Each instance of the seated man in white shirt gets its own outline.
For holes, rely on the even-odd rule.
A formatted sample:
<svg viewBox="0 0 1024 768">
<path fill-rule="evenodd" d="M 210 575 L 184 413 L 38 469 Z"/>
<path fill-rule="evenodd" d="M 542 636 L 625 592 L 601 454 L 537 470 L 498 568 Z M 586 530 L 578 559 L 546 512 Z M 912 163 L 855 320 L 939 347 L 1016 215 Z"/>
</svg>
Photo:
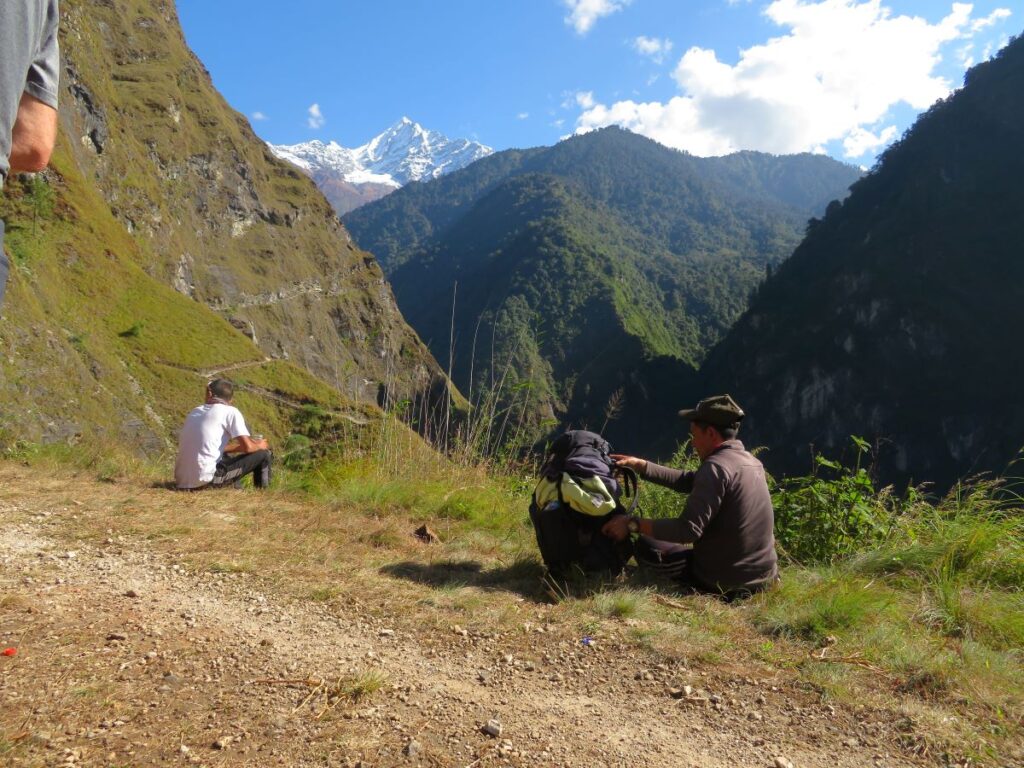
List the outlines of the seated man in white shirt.
<svg viewBox="0 0 1024 768">
<path fill-rule="evenodd" d="M 269 485 L 272 456 L 267 441 L 250 437 L 242 413 L 232 405 L 233 384 L 225 379 L 216 379 L 207 385 L 205 403 L 192 410 L 188 415 L 181 431 L 179 452 L 175 468 L 175 479 L 178 490 L 197 490 L 201 488 L 231 486 L 251 472 L 255 488 L 265 488 Z"/>
</svg>

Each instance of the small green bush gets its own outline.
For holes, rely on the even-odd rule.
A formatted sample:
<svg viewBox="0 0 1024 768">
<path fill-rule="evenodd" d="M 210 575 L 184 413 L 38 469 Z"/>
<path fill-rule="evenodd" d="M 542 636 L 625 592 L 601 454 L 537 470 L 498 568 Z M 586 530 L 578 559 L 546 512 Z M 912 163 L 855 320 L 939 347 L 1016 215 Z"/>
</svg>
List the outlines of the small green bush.
<svg viewBox="0 0 1024 768">
<path fill-rule="evenodd" d="M 980 586 L 1014 589 L 1024 588 L 1024 518 L 1019 510 L 1006 509 L 998 483 L 980 482 L 970 486 L 959 486 L 936 505 L 920 499 L 909 504 L 886 539 L 876 549 L 857 556 L 851 564 L 857 572 L 875 576 L 887 575 L 930 581 L 961 581 Z"/>
<path fill-rule="evenodd" d="M 284 445 L 284 452 L 281 458 L 282 464 L 289 469 L 295 471 L 300 471 L 308 467 L 312 458 L 312 451 L 310 438 L 303 434 L 293 433 L 286 438 Z"/>
<path fill-rule="evenodd" d="M 128 328 L 118 334 L 122 338 L 138 338 L 141 334 L 144 327 L 144 321 L 136 321 Z"/>
<path fill-rule="evenodd" d="M 462 494 L 453 494 L 442 501 L 435 511 L 435 515 L 440 518 L 455 520 L 469 520 L 474 517 L 476 510 L 476 499 Z"/>
<path fill-rule="evenodd" d="M 852 437 L 858 454 L 854 468 L 848 468 L 821 455 L 816 456 L 816 470 L 825 472 L 832 476 L 823 476 L 816 473 L 805 477 L 789 478 L 777 482 L 773 495 L 776 537 L 784 553 L 789 559 L 806 564 L 828 563 L 839 557 L 869 548 L 885 540 L 904 510 L 904 504 L 893 495 L 891 488 L 876 489 L 868 471 L 860 463 L 869 449 L 868 443 L 860 438 Z"/>
<path fill-rule="evenodd" d="M 593 599 L 594 608 L 599 614 L 606 617 L 627 618 L 636 616 L 640 608 L 641 593 L 625 590 L 616 590 L 608 592 L 599 592 Z"/>
</svg>

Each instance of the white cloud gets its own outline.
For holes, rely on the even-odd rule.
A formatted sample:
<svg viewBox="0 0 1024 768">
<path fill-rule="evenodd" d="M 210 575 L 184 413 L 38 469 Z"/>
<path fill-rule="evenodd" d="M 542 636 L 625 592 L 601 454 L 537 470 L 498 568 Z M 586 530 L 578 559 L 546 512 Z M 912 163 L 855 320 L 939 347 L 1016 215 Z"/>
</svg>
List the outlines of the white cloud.
<svg viewBox="0 0 1024 768">
<path fill-rule="evenodd" d="M 268 120 L 268 118 L 265 114 L 260 111 L 256 111 L 251 114 L 251 120 L 259 122 Z"/>
<path fill-rule="evenodd" d="M 844 154 L 848 158 L 858 158 L 870 153 L 875 153 L 892 141 L 896 136 L 897 130 L 896 126 L 888 126 L 877 134 L 860 127 L 854 128 L 843 141 Z"/>
<path fill-rule="evenodd" d="M 608 125 L 619 125 L 632 131 L 649 137 L 665 145 L 682 149 L 703 156 L 726 154 L 736 149 L 727 137 L 718 135 L 714 130 L 702 127 L 700 115 L 692 98 L 676 97 L 663 104 L 658 102 L 639 103 L 630 100 L 617 102 L 610 106 L 596 104 L 577 119 L 577 133 Z"/>
<path fill-rule="evenodd" d="M 516 115 L 516 116 L 518 120 L 525 120 L 529 118 L 529 112 L 521 112 Z"/>
<path fill-rule="evenodd" d="M 592 109 L 596 103 L 592 92 L 588 91 L 589 92 L 577 92 L 574 97 L 576 105 L 586 110 Z"/>
<path fill-rule="evenodd" d="M 320 129 L 325 124 L 326 120 L 322 113 L 318 103 L 314 103 L 309 107 L 308 111 L 307 126 L 315 130 Z"/>
<path fill-rule="evenodd" d="M 1000 8 L 995 10 L 988 16 L 974 21 L 971 27 L 972 31 L 977 32 L 982 30 L 1010 17 L 1012 14 L 1010 10 L 1006 8 Z"/>
<path fill-rule="evenodd" d="M 590 30 L 598 19 L 616 12 L 628 5 L 631 0 L 563 0 L 565 6 L 569 9 L 569 13 L 565 18 L 565 22 L 574 27 L 577 34 L 584 35 Z"/>
<path fill-rule="evenodd" d="M 880 126 L 892 107 L 902 102 L 921 110 L 949 93 L 952 84 L 936 73 L 943 46 L 954 40 L 969 40 L 980 27 L 976 24 L 1006 17 L 997 12 L 984 19 L 973 19 L 970 4 L 953 3 L 946 17 L 933 24 L 920 17 L 897 16 L 879 0 L 773 0 L 763 13 L 786 33 L 740 52 L 736 65 L 719 61 L 715 51 L 693 47 L 682 56 L 673 74 L 681 94 L 664 103 L 623 101 L 585 106 L 577 121 L 577 133 L 616 123 L 670 146 L 699 155 L 718 155 L 746 148 L 776 153 L 814 151 L 833 141 L 842 141 L 848 154 L 856 149 L 875 150 L 894 138 L 894 132 Z"/>
<path fill-rule="evenodd" d="M 666 39 L 651 38 L 644 36 L 638 36 L 633 41 L 633 47 L 639 53 L 650 58 L 660 64 L 671 50 L 673 46 L 672 40 Z"/>
</svg>

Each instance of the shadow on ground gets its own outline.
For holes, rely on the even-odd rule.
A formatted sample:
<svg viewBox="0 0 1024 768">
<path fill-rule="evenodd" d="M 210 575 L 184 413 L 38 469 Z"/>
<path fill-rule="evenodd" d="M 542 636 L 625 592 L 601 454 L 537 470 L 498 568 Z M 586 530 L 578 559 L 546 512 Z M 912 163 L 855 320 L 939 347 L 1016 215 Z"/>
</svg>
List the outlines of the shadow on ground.
<svg viewBox="0 0 1024 768">
<path fill-rule="evenodd" d="M 549 602 L 550 598 L 543 582 L 544 570 L 540 564 L 532 560 L 516 561 L 510 565 L 485 568 L 482 563 L 474 560 L 446 560 L 427 563 L 408 561 L 386 565 L 380 569 L 382 573 L 435 588 L 473 587 L 490 591 L 505 591 L 517 594 L 534 602 Z"/>
<path fill-rule="evenodd" d="M 575 573 L 563 578 L 556 578 L 545 573 L 545 569 L 536 560 L 524 559 L 507 566 L 484 568 L 483 564 L 474 560 L 446 560 L 429 563 L 406 561 L 383 566 L 380 570 L 385 574 L 435 588 L 473 587 L 485 590 L 510 592 L 537 603 L 548 603 L 588 597 L 600 592 L 625 585 L 636 586 L 635 581 L 641 586 L 648 586 L 649 582 L 641 577 L 637 580 L 634 568 L 629 568 L 620 575 Z"/>
</svg>

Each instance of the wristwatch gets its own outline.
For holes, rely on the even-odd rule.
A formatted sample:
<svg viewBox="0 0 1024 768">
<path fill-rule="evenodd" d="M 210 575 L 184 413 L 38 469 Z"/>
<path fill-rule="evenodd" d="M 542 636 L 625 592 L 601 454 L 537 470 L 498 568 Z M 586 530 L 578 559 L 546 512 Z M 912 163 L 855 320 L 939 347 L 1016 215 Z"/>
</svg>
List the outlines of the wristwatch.
<svg viewBox="0 0 1024 768">
<path fill-rule="evenodd" d="M 630 516 L 628 522 L 628 530 L 630 534 L 640 534 L 640 518 L 635 516 Z"/>
</svg>

